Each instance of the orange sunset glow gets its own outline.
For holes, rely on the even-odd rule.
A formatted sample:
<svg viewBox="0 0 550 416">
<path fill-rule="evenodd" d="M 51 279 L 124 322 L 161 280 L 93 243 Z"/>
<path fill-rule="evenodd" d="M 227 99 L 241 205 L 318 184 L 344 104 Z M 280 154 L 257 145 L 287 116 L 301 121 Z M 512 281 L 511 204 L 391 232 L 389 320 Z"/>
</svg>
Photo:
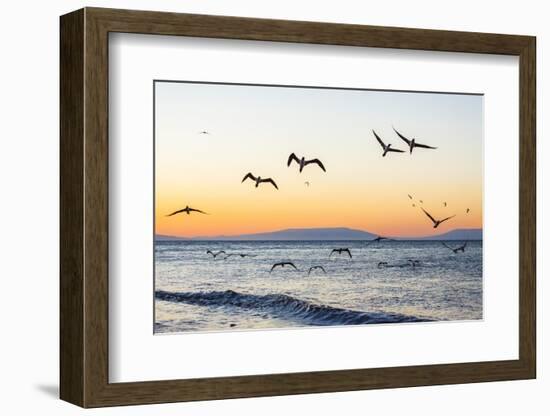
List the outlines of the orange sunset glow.
<svg viewBox="0 0 550 416">
<path fill-rule="evenodd" d="M 478 95 L 438 94 L 329 89 L 295 88 L 165 82 L 155 82 L 155 231 L 157 235 L 188 237 L 216 237 L 274 231 L 290 228 L 348 227 L 386 236 L 409 237 L 435 235 L 456 229 L 482 228 L 482 187 L 483 97 Z M 319 158 L 327 169 L 325 173 L 316 165 L 307 165 L 300 174 L 298 163 L 287 167 L 289 153 L 308 159 Z M 406 144 L 396 135 L 392 126 L 408 137 L 413 137 L 438 149 L 415 149 L 410 155 Z M 276 180 L 279 190 L 265 183 L 256 188 L 253 180 L 241 181 L 247 172 Z M 385 143 L 407 152 L 382 154 L 382 149 L 372 133 L 373 128 Z M 435 229 L 421 207 L 437 219 L 457 215 Z M 199 213 L 168 215 L 187 206 L 204 211 L 209 215 Z"/>
</svg>

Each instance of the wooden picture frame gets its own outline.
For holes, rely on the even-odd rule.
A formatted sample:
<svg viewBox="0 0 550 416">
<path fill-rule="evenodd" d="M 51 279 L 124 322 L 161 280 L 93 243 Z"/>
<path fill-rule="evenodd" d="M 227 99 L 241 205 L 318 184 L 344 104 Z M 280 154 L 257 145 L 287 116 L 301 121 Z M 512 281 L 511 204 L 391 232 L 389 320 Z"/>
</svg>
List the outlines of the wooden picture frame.
<svg viewBox="0 0 550 416">
<path fill-rule="evenodd" d="M 536 104 L 536 39 L 529 36 L 458 32 L 216 16 L 89 8 L 63 15 L 60 20 L 61 112 L 60 129 L 61 151 L 60 184 L 61 190 L 60 297 L 60 395 L 62 399 L 83 407 L 93 407 L 343 391 L 535 378 L 536 374 L 536 181 L 535 150 Z M 109 383 L 108 374 L 108 118 L 108 37 L 110 32 L 305 43 L 492 54 L 514 55 L 519 57 L 520 182 L 519 325 L 519 359 L 515 360 L 348 370 L 124 383 Z"/>
</svg>

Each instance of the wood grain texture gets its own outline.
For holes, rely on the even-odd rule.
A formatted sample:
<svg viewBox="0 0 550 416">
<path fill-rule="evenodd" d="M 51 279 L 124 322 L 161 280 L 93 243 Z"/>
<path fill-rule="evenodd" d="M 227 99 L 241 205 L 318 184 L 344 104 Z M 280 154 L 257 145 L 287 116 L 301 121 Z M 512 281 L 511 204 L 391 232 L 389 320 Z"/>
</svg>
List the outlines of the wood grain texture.
<svg viewBox="0 0 550 416">
<path fill-rule="evenodd" d="M 84 80 L 83 76 L 84 62 L 84 11 L 78 11 L 61 19 L 60 26 L 60 244 L 60 398 L 79 405 L 84 405 L 83 380 L 85 370 L 83 358 L 84 340 L 84 320 L 83 259 L 84 251 L 83 204 L 84 190 L 83 183 L 84 161 L 83 155 L 84 121 L 83 107 L 84 103 Z"/>
<path fill-rule="evenodd" d="M 535 220 L 535 106 L 535 38 L 526 36 L 457 32 L 215 16 L 88 8 L 61 17 L 61 311 L 61 395 L 63 399 L 84 407 L 89 407 L 296 394 L 534 378 L 536 373 L 535 294 Z M 108 383 L 108 36 L 108 32 L 118 32 L 338 45 L 515 55 L 520 58 L 520 267 L 519 273 L 520 295 L 519 360 L 351 370 L 127 383 Z"/>
</svg>

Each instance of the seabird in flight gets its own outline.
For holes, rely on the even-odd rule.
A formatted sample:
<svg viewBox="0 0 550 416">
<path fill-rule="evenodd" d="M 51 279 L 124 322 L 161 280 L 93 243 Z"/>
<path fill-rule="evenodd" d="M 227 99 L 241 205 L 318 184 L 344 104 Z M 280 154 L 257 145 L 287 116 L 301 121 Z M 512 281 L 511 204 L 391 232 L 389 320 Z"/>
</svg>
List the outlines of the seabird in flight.
<svg viewBox="0 0 550 416">
<path fill-rule="evenodd" d="M 428 216 L 433 223 L 434 224 L 433 226 L 434 230 L 436 228 L 442 223 L 454 217 L 455 215 L 450 216 L 445 218 L 441 220 L 437 220 L 433 217 L 425 210 L 421 207 L 422 211 Z"/>
<path fill-rule="evenodd" d="M 379 242 L 383 240 L 389 240 L 389 238 L 380 236 L 377 236 L 377 237 L 373 239 L 368 242 L 367 246 L 375 242 Z"/>
<path fill-rule="evenodd" d="M 178 210 L 170 214 L 166 215 L 167 216 L 172 216 L 181 213 L 187 213 L 189 216 L 191 212 L 197 212 L 203 214 L 208 215 L 206 212 L 186 206 L 184 209 Z"/>
<path fill-rule="evenodd" d="M 383 155 L 381 156 L 385 157 L 388 152 L 398 152 L 403 153 L 404 151 L 402 150 L 391 148 L 392 145 L 390 144 L 386 145 L 382 140 L 376 133 L 374 130 L 372 130 L 374 135 L 376 139 L 379 143 L 383 149 Z"/>
<path fill-rule="evenodd" d="M 226 252 L 222 250 L 219 251 L 215 253 L 210 250 L 205 251 L 207 252 L 205 253 L 210 254 L 214 257 L 212 258 L 216 258 L 216 257 L 221 254 L 225 254 Z"/>
<path fill-rule="evenodd" d="M 412 152 L 415 147 L 429 149 L 436 149 L 438 148 L 434 147 L 418 143 L 417 143 L 415 138 L 409 139 L 405 137 L 400 133 L 393 127 L 394 130 L 397 135 L 409 146 L 410 154 L 412 154 Z"/>
<path fill-rule="evenodd" d="M 280 263 L 275 263 L 272 267 L 270 271 L 270 273 L 277 267 L 281 267 L 283 268 L 288 265 L 289 266 L 293 267 L 294 269 L 298 271 L 298 268 L 293 264 L 295 263 L 289 262 L 278 262 Z"/>
<path fill-rule="evenodd" d="M 347 253 L 350 259 L 352 258 L 352 255 L 349 248 L 338 248 L 332 250 L 329 256 L 329 258 L 331 257 L 333 253 L 339 253 L 337 254 Z"/>
<path fill-rule="evenodd" d="M 241 258 L 250 257 L 256 257 L 256 255 L 254 255 L 246 253 L 229 253 L 223 258 L 226 259 L 233 256 L 240 256 Z"/>
<path fill-rule="evenodd" d="M 300 159 L 293 153 L 291 153 L 288 158 L 287 165 L 288 168 L 293 160 L 294 161 L 299 165 L 299 172 L 302 172 L 303 168 L 308 165 L 311 164 L 316 164 L 325 172 L 327 171 L 326 170 L 322 162 L 318 159 L 305 160 L 305 156 Z"/>
<path fill-rule="evenodd" d="M 451 247 L 443 242 L 442 243 L 445 247 L 451 250 L 456 254 L 459 252 L 463 252 L 464 253 L 468 242 L 466 240 L 463 245 L 456 248 Z"/>
<path fill-rule="evenodd" d="M 244 177 L 241 182 L 242 183 L 247 179 L 249 178 L 256 182 L 255 186 L 256 188 L 258 187 L 260 183 L 271 183 L 277 190 L 279 189 L 277 185 L 273 179 L 269 178 L 261 178 L 260 176 L 256 177 L 249 172 Z"/>
<path fill-rule="evenodd" d="M 309 276 L 312 271 L 316 269 L 320 269 L 321 270 L 326 274 L 326 271 L 323 266 L 313 266 L 309 268 L 308 275 Z"/>
</svg>

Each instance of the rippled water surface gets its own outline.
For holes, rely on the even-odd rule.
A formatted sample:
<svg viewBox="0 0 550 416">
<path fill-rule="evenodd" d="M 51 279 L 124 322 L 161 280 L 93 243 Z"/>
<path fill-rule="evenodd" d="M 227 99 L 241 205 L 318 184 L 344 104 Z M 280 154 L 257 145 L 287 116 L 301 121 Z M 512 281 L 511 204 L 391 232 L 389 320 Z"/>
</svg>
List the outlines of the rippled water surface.
<svg viewBox="0 0 550 416">
<path fill-rule="evenodd" d="M 329 325 L 349 325 L 437 320 L 473 320 L 482 318 L 482 241 L 470 241 L 464 253 L 455 253 L 436 241 L 386 241 L 370 244 L 358 241 L 341 241 L 241 242 L 157 241 L 155 251 L 155 332 L 213 331 Z M 225 258 L 222 253 L 214 259 L 206 250 L 249 254 L 255 257 L 242 257 L 235 255 Z M 349 247 L 353 259 L 344 254 L 329 256 L 332 248 Z M 292 261 L 299 270 L 288 266 L 270 271 L 273 264 L 282 261 Z M 315 270 L 308 275 L 309 267 L 321 265 L 327 271 Z M 459 246 L 463 242 L 446 242 L 451 246 Z M 419 260 L 415 268 L 409 260 Z M 387 262 L 388 266 L 378 266 L 378 262 Z"/>
</svg>

